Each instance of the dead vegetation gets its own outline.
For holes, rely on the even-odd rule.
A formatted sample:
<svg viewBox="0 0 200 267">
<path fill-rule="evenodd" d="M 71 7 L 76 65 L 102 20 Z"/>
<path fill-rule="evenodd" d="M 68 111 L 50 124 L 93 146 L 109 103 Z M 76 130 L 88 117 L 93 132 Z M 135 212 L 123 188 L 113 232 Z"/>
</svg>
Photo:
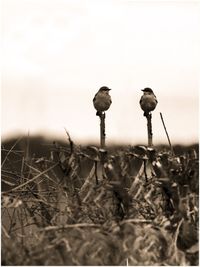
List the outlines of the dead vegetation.
<svg viewBox="0 0 200 267">
<path fill-rule="evenodd" d="M 113 151 L 98 148 L 94 146 L 83 148 L 76 146 L 68 135 L 69 145 L 63 146 L 55 143 L 49 149 L 49 156 L 42 157 L 28 156 L 14 146 L 7 148 L 2 146 L 2 265 L 198 265 L 198 190 L 199 180 L 197 151 L 193 149 L 184 151 L 178 155 L 172 155 L 170 151 L 157 150 L 140 146 L 124 148 Z"/>
</svg>

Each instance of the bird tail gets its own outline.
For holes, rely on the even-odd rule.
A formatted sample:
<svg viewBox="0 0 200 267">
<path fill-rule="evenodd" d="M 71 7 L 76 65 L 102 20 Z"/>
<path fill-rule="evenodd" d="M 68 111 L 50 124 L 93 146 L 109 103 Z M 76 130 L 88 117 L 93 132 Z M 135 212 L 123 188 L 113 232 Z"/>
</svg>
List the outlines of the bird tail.
<svg viewBox="0 0 200 267">
<path fill-rule="evenodd" d="M 96 114 L 96 116 L 101 116 L 102 112 L 101 111 L 97 111 Z"/>
<path fill-rule="evenodd" d="M 148 111 L 145 111 L 143 115 L 143 116 L 148 117 L 149 113 Z"/>
</svg>

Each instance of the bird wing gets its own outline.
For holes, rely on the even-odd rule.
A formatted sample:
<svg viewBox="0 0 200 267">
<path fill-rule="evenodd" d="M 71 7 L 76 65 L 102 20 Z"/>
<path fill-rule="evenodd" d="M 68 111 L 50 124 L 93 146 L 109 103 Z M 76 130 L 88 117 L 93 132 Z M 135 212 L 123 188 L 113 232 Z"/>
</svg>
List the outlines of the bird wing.
<svg viewBox="0 0 200 267">
<path fill-rule="evenodd" d="M 97 93 L 96 93 L 93 99 L 93 103 L 96 99 Z"/>
</svg>

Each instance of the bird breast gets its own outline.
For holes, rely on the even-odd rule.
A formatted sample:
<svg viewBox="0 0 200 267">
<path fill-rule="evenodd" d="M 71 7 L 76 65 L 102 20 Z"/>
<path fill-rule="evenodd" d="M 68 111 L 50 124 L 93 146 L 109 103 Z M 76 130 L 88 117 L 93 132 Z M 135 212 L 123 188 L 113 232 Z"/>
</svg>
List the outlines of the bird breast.
<svg viewBox="0 0 200 267">
<path fill-rule="evenodd" d="M 94 107 L 99 111 L 104 111 L 108 109 L 110 107 L 111 103 L 111 98 L 109 94 L 101 93 L 99 92 L 96 96 L 94 102 Z"/>
<path fill-rule="evenodd" d="M 155 108 L 157 104 L 157 103 L 156 99 L 154 95 L 146 94 L 142 96 L 140 104 L 141 104 L 141 108 L 144 110 L 148 110 L 150 111 L 154 109 L 155 109 Z"/>
</svg>

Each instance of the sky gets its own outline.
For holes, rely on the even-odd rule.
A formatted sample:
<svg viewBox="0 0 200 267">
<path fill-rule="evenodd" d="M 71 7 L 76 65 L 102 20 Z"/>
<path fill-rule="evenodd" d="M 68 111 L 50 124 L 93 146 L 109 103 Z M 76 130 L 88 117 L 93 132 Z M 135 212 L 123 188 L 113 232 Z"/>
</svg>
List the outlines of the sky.
<svg viewBox="0 0 200 267">
<path fill-rule="evenodd" d="M 158 105 L 152 114 L 153 134 L 154 144 L 167 143 L 167 138 L 160 117 L 161 111 L 172 143 L 188 144 L 198 142 L 199 76 L 200 58 L 199 54 L 200 40 L 200 8 L 199 1 L 143 1 L 119 0 L 1 0 L 1 6 L 2 64 L 1 99 L 1 134 L 3 140 L 19 134 L 41 134 L 55 137 L 66 138 L 64 127 L 68 130 L 73 140 L 78 143 L 99 141 L 99 121 L 91 100 L 102 85 L 111 88 L 112 105 L 106 113 L 106 143 L 147 144 L 146 120 L 140 107 L 139 102 L 142 93 L 141 89 L 148 87 L 152 88 L 158 100 Z"/>
</svg>

